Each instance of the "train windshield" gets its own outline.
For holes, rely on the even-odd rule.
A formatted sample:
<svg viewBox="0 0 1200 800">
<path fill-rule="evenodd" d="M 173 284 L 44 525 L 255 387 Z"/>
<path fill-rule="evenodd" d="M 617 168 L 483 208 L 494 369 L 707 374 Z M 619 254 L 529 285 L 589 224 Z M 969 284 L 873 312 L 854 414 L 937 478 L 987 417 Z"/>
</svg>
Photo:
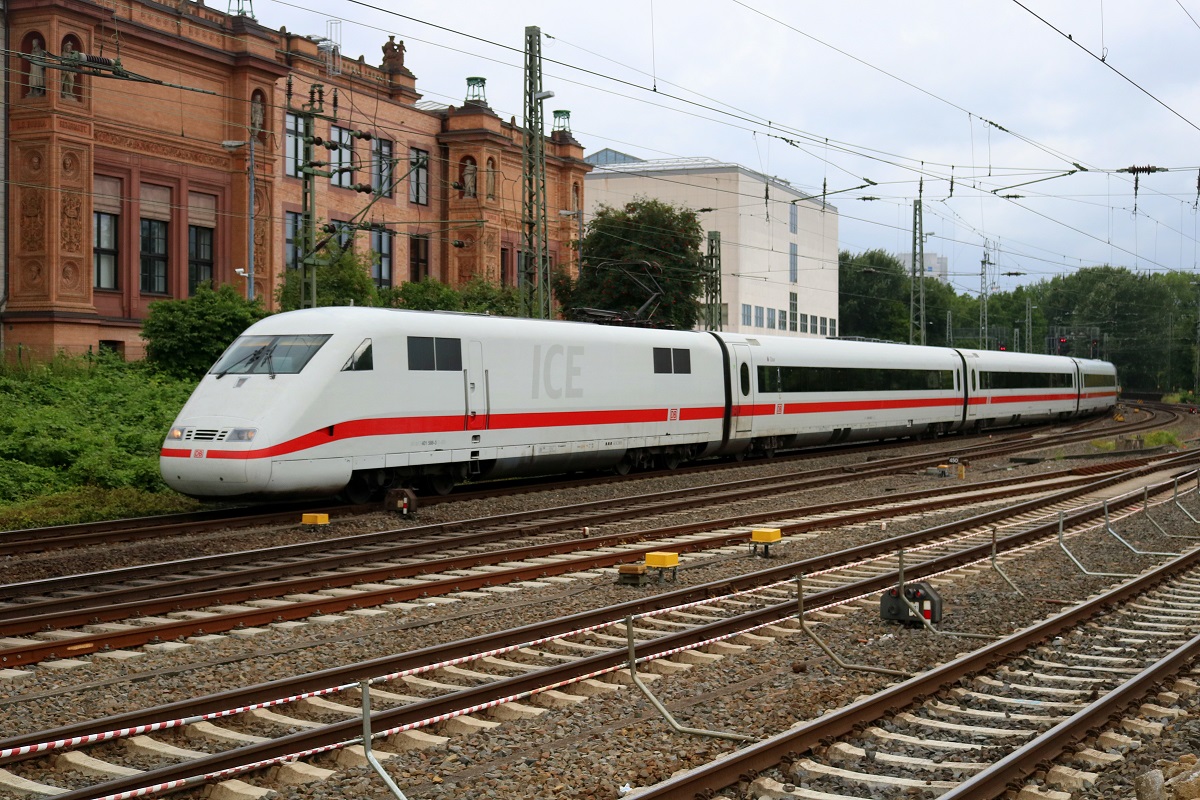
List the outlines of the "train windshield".
<svg viewBox="0 0 1200 800">
<path fill-rule="evenodd" d="M 240 336 L 226 351 L 210 371 L 219 378 L 227 374 L 266 374 L 270 375 L 299 373 L 329 338 L 330 334 L 272 335 Z"/>
</svg>

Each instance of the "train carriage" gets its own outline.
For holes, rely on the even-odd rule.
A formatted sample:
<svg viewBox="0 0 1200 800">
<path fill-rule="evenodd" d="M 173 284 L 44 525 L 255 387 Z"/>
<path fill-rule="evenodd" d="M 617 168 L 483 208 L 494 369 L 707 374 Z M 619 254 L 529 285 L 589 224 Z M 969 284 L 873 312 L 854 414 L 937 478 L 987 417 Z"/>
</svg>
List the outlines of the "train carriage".
<svg viewBox="0 0 1200 800">
<path fill-rule="evenodd" d="M 1079 377 L 1080 392 L 1079 414 L 1094 414 L 1114 406 L 1120 390 L 1114 365 L 1108 362 L 1092 359 L 1074 359 Z"/>
<path fill-rule="evenodd" d="M 723 334 L 721 338 L 730 343 L 746 342 L 753 357 L 753 434 L 757 449 L 767 452 L 787 446 L 946 433 L 963 425 L 964 407 L 961 385 L 962 361 L 952 350 L 881 343 L 777 337 L 751 337 Z M 737 389 L 747 397 L 747 381 L 741 380 Z"/>
<path fill-rule="evenodd" d="M 1079 414 L 1079 381 L 1075 361 L 1069 358 L 1034 354 L 959 349 L 967 368 L 967 423 L 980 427 L 1042 422 L 1068 418 Z"/>
</svg>

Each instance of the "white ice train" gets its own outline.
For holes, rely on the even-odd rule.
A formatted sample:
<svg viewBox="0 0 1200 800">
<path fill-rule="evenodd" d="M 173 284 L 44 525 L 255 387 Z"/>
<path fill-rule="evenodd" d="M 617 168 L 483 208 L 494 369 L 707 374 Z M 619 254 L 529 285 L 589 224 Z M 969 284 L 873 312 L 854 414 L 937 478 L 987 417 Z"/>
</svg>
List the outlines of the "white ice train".
<svg viewBox="0 0 1200 800">
<path fill-rule="evenodd" d="M 362 500 L 395 486 L 419 486 L 442 493 L 465 479 L 596 469 L 625 471 L 650 465 L 668 466 L 708 456 L 767 454 L 790 446 L 937 434 L 981 427 L 1065 419 L 1110 409 L 1118 394 L 1116 369 L 1108 362 L 1055 356 L 730 333 L 653 330 L 436 312 L 334 307 L 275 314 L 255 324 L 233 343 L 200 383 L 174 423 L 160 453 L 165 482 L 184 494 L 208 499 L 266 499 L 336 495 Z"/>
</svg>

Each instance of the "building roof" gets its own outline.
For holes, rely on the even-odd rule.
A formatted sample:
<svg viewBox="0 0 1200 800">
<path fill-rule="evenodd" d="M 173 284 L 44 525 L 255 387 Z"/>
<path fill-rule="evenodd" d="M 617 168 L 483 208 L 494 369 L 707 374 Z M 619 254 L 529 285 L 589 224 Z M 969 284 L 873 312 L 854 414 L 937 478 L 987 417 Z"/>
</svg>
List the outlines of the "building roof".
<svg viewBox="0 0 1200 800">
<path fill-rule="evenodd" d="M 636 159 L 630 155 L 628 161 L 613 160 L 609 161 L 593 160 L 593 157 L 609 154 L 624 155 L 606 148 L 584 159 L 596 167 L 584 180 L 593 180 L 618 174 L 635 175 L 650 173 L 663 173 L 690 174 L 717 171 L 738 171 L 754 180 L 775 186 L 789 193 L 819 202 L 822 195 L 809 193 L 795 187 L 785 179 L 765 174 L 736 163 L 722 161 L 709 157 L 683 157 L 649 160 Z M 836 207 L 826 201 L 825 207 L 836 211 Z"/>
</svg>

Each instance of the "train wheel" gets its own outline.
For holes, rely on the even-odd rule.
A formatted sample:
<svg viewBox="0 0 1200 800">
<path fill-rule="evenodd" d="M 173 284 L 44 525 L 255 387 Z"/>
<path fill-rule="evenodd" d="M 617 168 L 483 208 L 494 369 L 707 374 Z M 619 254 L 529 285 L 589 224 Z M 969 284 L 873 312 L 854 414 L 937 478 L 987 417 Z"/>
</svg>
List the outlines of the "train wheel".
<svg viewBox="0 0 1200 800">
<path fill-rule="evenodd" d="M 627 453 L 613 467 L 613 471 L 618 475 L 624 476 L 629 474 L 633 469 L 634 465 L 633 460 Z"/>
<path fill-rule="evenodd" d="M 678 453 L 670 452 L 661 456 L 661 463 L 664 468 L 668 470 L 674 470 L 678 468 L 682 462 L 681 456 Z"/>
<path fill-rule="evenodd" d="M 365 504 L 371 501 L 374 497 L 377 489 L 368 482 L 363 476 L 356 473 L 352 476 L 350 481 L 341 493 L 342 497 L 349 503 L 355 505 Z"/>
<path fill-rule="evenodd" d="M 456 482 L 452 475 L 444 474 L 435 474 L 424 477 L 423 483 L 430 493 L 440 496 L 444 496 L 448 495 L 452 492 Z"/>
</svg>

